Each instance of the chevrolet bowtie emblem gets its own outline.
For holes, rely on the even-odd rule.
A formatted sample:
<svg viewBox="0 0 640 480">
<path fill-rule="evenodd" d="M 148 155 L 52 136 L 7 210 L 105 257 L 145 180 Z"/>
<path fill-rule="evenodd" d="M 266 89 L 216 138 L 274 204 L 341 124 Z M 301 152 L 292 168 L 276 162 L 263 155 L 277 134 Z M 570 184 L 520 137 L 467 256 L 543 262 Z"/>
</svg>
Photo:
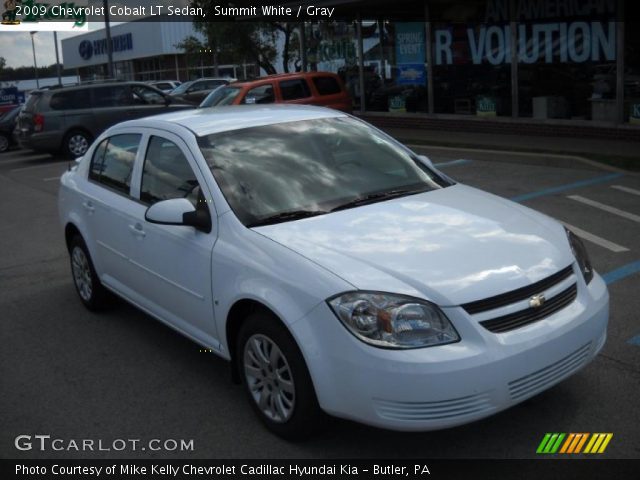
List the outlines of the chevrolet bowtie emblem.
<svg viewBox="0 0 640 480">
<path fill-rule="evenodd" d="M 534 296 L 529 299 L 529 306 L 532 308 L 539 308 L 544 304 L 546 299 L 544 295 L 545 294 L 539 294 Z"/>
</svg>

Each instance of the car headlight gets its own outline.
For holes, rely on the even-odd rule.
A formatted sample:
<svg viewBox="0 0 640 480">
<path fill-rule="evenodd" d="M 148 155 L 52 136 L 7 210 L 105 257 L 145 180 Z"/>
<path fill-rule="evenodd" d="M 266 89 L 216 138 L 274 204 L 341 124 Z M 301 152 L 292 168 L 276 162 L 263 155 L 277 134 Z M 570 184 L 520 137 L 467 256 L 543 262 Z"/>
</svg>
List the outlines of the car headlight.
<svg viewBox="0 0 640 480">
<path fill-rule="evenodd" d="M 587 284 L 593 279 L 594 273 L 586 248 L 578 236 L 577 236 L 570 230 L 565 227 L 571 249 L 578 263 L 580 269 Z"/>
<path fill-rule="evenodd" d="M 452 343 L 460 340 L 458 333 L 442 311 L 435 305 L 425 301 L 410 297 L 378 292 L 357 292 L 343 293 L 328 300 L 328 303 L 336 315 L 347 328 L 351 332 L 359 339 L 369 344 L 383 348 L 404 349 L 425 347 Z"/>
</svg>

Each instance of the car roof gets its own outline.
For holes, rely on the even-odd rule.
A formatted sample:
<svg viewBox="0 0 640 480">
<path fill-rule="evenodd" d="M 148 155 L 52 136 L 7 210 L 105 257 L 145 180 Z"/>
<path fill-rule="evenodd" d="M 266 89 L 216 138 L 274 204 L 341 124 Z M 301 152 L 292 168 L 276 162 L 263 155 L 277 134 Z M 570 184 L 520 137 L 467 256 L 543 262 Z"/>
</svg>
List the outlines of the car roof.
<svg viewBox="0 0 640 480">
<path fill-rule="evenodd" d="M 259 83 L 277 80 L 283 80 L 293 78 L 310 78 L 320 76 L 325 76 L 338 77 L 337 74 L 330 72 L 319 71 L 317 72 L 295 72 L 276 74 L 268 75 L 238 82 L 228 85 L 230 87 L 241 88 L 248 85 L 253 85 Z"/>
<path fill-rule="evenodd" d="M 327 108 L 304 105 L 239 105 L 219 107 L 196 109 L 151 116 L 146 118 L 128 121 L 118 124 L 119 127 L 147 127 L 164 129 L 171 124 L 181 125 L 199 136 L 260 126 L 299 121 L 315 119 L 343 117 L 348 116 L 342 112 Z"/>
</svg>

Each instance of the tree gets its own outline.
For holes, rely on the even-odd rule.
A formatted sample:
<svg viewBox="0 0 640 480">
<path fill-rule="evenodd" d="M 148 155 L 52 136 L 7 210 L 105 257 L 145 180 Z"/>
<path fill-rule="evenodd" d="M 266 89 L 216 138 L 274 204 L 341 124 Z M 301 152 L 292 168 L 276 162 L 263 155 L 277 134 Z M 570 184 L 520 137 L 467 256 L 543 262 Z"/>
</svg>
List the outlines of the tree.
<svg viewBox="0 0 640 480">
<path fill-rule="evenodd" d="M 284 36 L 283 63 L 283 70 L 288 73 L 290 62 L 299 56 L 298 48 L 290 49 L 291 44 L 297 45 L 295 31 L 297 24 L 292 22 L 276 22 L 242 21 L 220 22 L 208 22 L 199 17 L 194 19 L 194 26 L 196 30 L 202 32 L 206 38 L 206 47 L 226 58 L 232 63 L 239 63 L 248 60 L 252 61 L 258 65 L 268 74 L 278 73 L 274 65 L 277 55 L 276 45 L 277 37 L 281 32 Z M 191 0 L 191 7 L 202 8 L 208 18 L 215 18 L 214 8 L 223 4 L 228 5 L 228 2 L 211 2 L 207 0 Z"/>
<path fill-rule="evenodd" d="M 289 64 L 293 61 L 295 65 L 300 58 L 300 53 L 298 37 L 296 30 L 299 24 L 291 22 L 282 22 L 284 23 L 273 22 L 272 27 L 276 30 L 282 32 L 284 35 L 284 42 L 282 55 L 283 55 L 282 61 L 283 71 L 287 73 L 289 72 Z"/>
</svg>

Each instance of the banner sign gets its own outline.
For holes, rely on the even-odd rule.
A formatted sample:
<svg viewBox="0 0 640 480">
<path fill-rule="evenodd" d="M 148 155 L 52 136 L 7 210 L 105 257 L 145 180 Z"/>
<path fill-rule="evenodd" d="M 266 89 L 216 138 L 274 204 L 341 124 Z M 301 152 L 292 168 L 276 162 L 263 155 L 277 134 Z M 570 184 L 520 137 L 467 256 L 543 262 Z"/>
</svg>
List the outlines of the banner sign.
<svg viewBox="0 0 640 480">
<path fill-rule="evenodd" d="M 7 88 L 0 89 L 0 105 L 15 105 L 24 103 L 25 99 L 25 96 L 23 92 L 19 92 L 16 87 L 11 87 Z"/>
<path fill-rule="evenodd" d="M 398 77 L 396 80 L 396 84 L 413 85 L 426 85 L 425 62 L 425 27 L 423 22 L 404 22 L 396 24 L 395 38 L 396 50 L 396 61 L 398 68 Z"/>
</svg>

